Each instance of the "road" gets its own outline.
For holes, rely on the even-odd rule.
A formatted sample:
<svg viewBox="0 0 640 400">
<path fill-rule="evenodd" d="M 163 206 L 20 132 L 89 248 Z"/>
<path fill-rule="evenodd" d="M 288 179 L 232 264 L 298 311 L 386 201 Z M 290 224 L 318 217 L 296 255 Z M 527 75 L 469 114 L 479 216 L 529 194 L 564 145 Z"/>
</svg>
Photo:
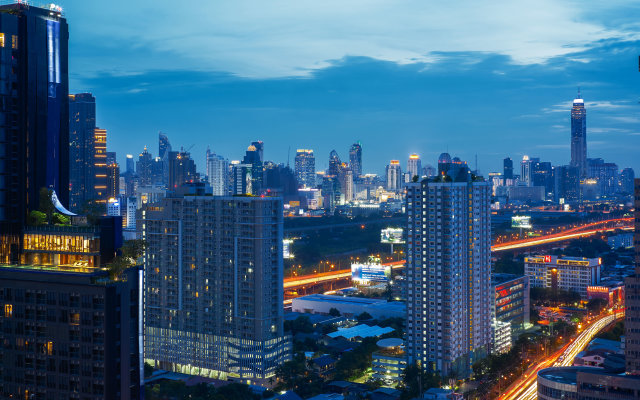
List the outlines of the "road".
<svg viewBox="0 0 640 400">
<path fill-rule="evenodd" d="M 493 245 L 491 249 L 493 253 L 509 250 L 531 247 L 535 246 L 593 235 L 600 232 L 614 231 L 618 229 L 632 230 L 633 218 L 620 218 L 596 222 L 565 230 L 559 233 L 547 235 L 535 238 L 512 241 Z M 351 275 L 351 269 L 344 269 L 339 270 L 284 279 L 284 289 L 286 290 L 313 284 L 342 279 L 348 279 Z M 403 268 L 404 261 L 394 262 L 394 268 Z M 604 225 L 605 227 L 598 227 Z"/>
<path fill-rule="evenodd" d="M 596 334 L 613 322 L 618 318 L 622 318 L 624 314 L 621 312 L 604 316 L 596 320 L 587 327 L 579 334 L 577 338 L 546 359 L 527 370 L 521 379 L 512 384 L 499 398 L 499 400 L 533 400 L 537 399 L 537 374 L 539 370 L 554 366 L 570 366 L 578 353 L 583 350 Z"/>
</svg>

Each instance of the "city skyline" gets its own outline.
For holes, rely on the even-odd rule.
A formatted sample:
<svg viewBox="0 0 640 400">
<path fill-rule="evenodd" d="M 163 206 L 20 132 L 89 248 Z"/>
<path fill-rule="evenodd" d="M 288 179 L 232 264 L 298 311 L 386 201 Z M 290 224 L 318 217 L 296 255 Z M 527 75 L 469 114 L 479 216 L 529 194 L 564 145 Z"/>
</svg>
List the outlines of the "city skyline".
<svg viewBox="0 0 640 400">
<path fill-rule="evenodd" d="M 638 7 L 626 6 L 582 6 L 570 16 L 565 6 L 551 6 L 526 20 L 534 26 L 516 34 L 514 39 L 499 39 L 496 44 L 474 43 L 468 30 L 460 31 L 461 44 L 425 42 L 423 46 L 411 43 L 412 51 L 423 56 L 403 57 L 392 52 L 402 46 L 393 41 L 385 52 L 352 46 L 336 49 L 337 54 L 314 53 L 312 67 L 297 64 L 302 55 L 295 52 L 263 64 L 264 74 L 251 73 L 245 69 L 259 67 L 261 58 L 252 60 L 243 46 L 235 63 L 228 63 L 217 37 L 237 28 L 247 39 L 255 39 L 245 26 L 256 18 L 251 11 L 246 17 L 232 6 L 219 11 L 213 6 L 201 6 L 203 15 L 211 16 L 212 8 L 221 14 L 215 20 L 238 17 L 238 28 L 222 24 L 217 30 L 196 20 L 193 25 L 202 29 L 206 37 L 177 49 L 172 29 L 163 36 L 150 29 L 117 50 L 118 62 L 109 62 L 117 53 L 108 46 L 91 48 L 106 33 L 101 29 L 89 32 L 101 18 L 112 18 L 117 27 L 128 23 L 131 13 L 114 15 L 110 6 L 103 17 L 88 13 L 84 4 L 72 1 L 64 4 L 66 14 L 76 22 L 71 32 L 71 92 L 91 91 L 98 101 L 97 123 L 111 132 L 109 143 L 124 166 L 124 153 L 136 154 L 146 145 L 153 146 L 158 131 L 167 132 L 176 146 L 207 148 L 229 159 L 240 159 L 246 143 L 257 139 L 265 142 L 265 159 L 286 163 L 289 148 L 313 148 L 318 160 L 318 169 L 327 168 L 327 156 L 334 147 L 345 160 L 351 143 L 362 142 L 364 172 L 382 174 L 389 159 L 403 159 L 417 152 L 426 163 L 434 163 L 438 154 L 447 150 L 471 161 L 477 153 L 481 172 L 499 171 L 502 158 L 509 156 L 516 160 L 526 154 L 560 165 L 570 162 L 570 126 L 569 109 L 579 86 L 589 110 L 589 158 L 615 159 L 621 167 L 640 167 L 632 152 L 639 149 L 637 92 L 629 82 L 637 82 L 637 36 L 630 22 Z M 287 35 L 287 28 L 308 17 L 298 9 L 281 16 L 276 9 L 274 19 L 285 23 L 269 35 Z M 392 34 L 402 20 L 398 16 L 380 28 L 382 33 L 394 38 L 411 37 L 407 32 Z M 218 63 L 197 58 L 192 48 L 197 45 L 221 56 Z M 453 27 L 434 25 L 432 34 L 440 36 L 459 24 L 456 11 L 448 18 Z M 534 34 L 554 22 L 576 19 L 538 39 Z M 316 20 L 307 34 L 319 46 L 333 41 L 317 32 Z M 496 17 L 497 32 L 506 27 L 511 7 Z M 421 25 L 410 19 L 408 26 L 416 29 L 418 38 L 430 38 Z M 154 67 L 141 58 L 153 59 L 161 54 L 170 61 Z M 343 27 L 345 9 L 326 18 Z M 468 118 L 456 118 L 461 98 Z M 283 42 L 282 47 L 297 50 L 296 43 Z M 344 38 L 349 44 L 354 35 L 350 30 Z M 163 49 L 160 45 L 166 36 L 172 38 Z M 164 14 L 160 5 L 149 12 Z M 379 3 L 369 13 L 381 13 Z M 270 47 L 258 49 L 262 58 Z M 549 12 L 559 15 L 545 21 Z M 291 66 L 277 69 L 277 62 Z M 190 136 L 179 143 L 176 137 Z M 382 45 L 374 36 L 373 45 Z M 416 6 L 418 16 L 425 11 Z M 185 118 L 172 118 L 177 112 Z"/>
</svg>

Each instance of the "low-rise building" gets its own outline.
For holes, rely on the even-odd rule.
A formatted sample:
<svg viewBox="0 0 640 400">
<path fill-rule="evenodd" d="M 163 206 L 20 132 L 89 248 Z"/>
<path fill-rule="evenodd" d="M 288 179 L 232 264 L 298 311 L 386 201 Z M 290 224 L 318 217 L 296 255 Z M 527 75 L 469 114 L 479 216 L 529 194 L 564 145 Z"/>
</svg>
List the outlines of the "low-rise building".
<svg viewBox="0 0 640 400">
<path fill-rule="evenodd" d="M 405 318 L 405 304 L 401 302 L 390 302 L 380 299 L 376 299 L 313 294 L 293 299 L 292 304 L 292 311 L 302 313 L 323 314 L 328 315 L 331 309 L 334 308 L 340 311 L 341 315 L 347 317 L 354 317 L 366 312 L 376 319 L 399 317 Z"/>
<path fill-rule="evenodd" d="M 587 300 L 598 299 L 602 299 L 607 301 L 607 307 L 614 307 L 615 305 L 624 303 L 625 293 L 623 281 L 615 280 L 611 280 L 606 282 L 602 282 L 598 285 L 587 286 Z"/>
<path fill-rule="evenodd" d="M 582 298 L 587 299 L 587 287 L 599 284 L 600 280 L 601 264 L 601 259 L 597 258 L 563 257 L 548 255 L 541 255 L 539 256 L 525 257 L 525 275 L 529 277 L 529 282 L 531 287 L 537 287 L 558 289 L 578 292 Z"/>
<path fill-rule="evenodd" d="M 589 400 L 632 399 L 640 399 L 640 375 L 622 375 L 608 372 L 598 368 L 590 367 L 553 367 L 540 370 L 537 374 L 537 397 L 541 400 L 566 399 Z"/>
<path fill-rule="evenodd" d="M 502 354 L 507 353 L 511 349 L 512 343 L 511 339 L 512 335 L 511 323 L 497 320 L 494 320 L 491 326 L 492 328 L 492 345 L 491 352 L 494 354 Z"/>
<path fill-rule="evenodd" d="M 495 319 L 499 321 L 511 323 L 511 330 L 516 333 L 524 329 L 530 321 L 530 309 L 529 280 L 527 276 L 520 276 L 512 274 L 494 273 L 492 276 L 492 284 L 494 288 L 495 296 Z"/>
<path fill-rule="evenodd" d="M 396 386 L 402 379 L 402 375 L 407 363 L 407 358 L 404 349 L 404 343 L 402 339 L 396 338 L 388 338 L 377 341 L 377 345 L 380 349 L 372 354 L 372 362 L 373 378 L 382 381 L 385 386 Z"/>
</svg>

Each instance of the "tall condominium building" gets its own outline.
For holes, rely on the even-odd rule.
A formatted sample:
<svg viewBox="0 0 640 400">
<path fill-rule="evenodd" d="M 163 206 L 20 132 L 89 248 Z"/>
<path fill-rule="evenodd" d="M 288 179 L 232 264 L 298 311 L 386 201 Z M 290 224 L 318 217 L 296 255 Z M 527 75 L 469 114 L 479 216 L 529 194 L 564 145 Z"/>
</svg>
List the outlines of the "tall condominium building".
<svg viewBox="0 0 640 400">
<path fill-rule="evenodd" d="M 228 161 L 223 157 L 214 153 L 207 149 L 206 158 L 206 165 L 208 181 L 213 191 L 213 196 L 220 196 L 227 195 L 228 165 Z"/>
<path fill-rule="evenodd" d="M 312 188 L 316 186 L 315 167 L 315 159 L 313 150 L 309 149 L 298 149 L 296 153 L 295 162 L 295 174 L 299 187 L 305 187 Z"/>
<path fill-rule="evenodd" d="M 520 181 L 524 183 L 527 186 L 533 186 L 533 182 L 534 172 L 536 170 L 536 166 L 540 163 L 540 158 L 531 158 L 526 154 L 521 162 L 521 168 Z"/>
<path fill-rule="evenodd" d="M 134 159 L 132 154 L 127 154 L 126 157 L 126 171 L 124 172 L 130 173 L 132 174 L 136 172 L 135 169 L 135 164 Z"/>
<path fill-rule="evenodd" d="M 411 154 L 407 162 L 407 172 L 409 176 L 409 181 L 412 181 L 414 176 L 418 176 L 420 179 L 420 177 L 422 173 L 422 168 L 421 161 L 418 155 L 416 154 Z"/>
<path fill-rule="evenodd" d="M 402 174 L 400 164 L 398 160 L 391 160 L 389 165 L 387 165 L 386 170 L 386 189 L 392 191 L 398 191 L 402 189 Z"/>
<path fill-rule="evenodd" d="M 446 175 L 408 184 L 406 198 L 407 220 L 407 280 L 407 351 L 410 362 L 419 361 L 423 367 L 446 375 L 453 373 L 460 377 L 469 377 L 472 364 L 486 355 L 491 341 L 492 291 L 490 274 L 491 232 L 490 217 L 491 185 L 482 181 L 456 181 Z"/>
<path fill-rule="evenodd" d="M 26 221 L 28 210 L 38 210 L 39 192 L 42 187 L 54 189 L 61 203 L 68 207 L 69 195 L 69 113 L 68 82 L 68 32 L 66 20 L 57 9 L 46 9 L 31 6 L 23 2 L 0 6 L 0 79 L 3 83 L 3 100 L 0 106 L 0 203 L 0 234 L 17 233 Z"/>
<path fill-rule="evenodd" d="M 640 375 L 640 179 L 634 179 L 634 200 L 635 210 L 634 215 L 635 223 L 634 238 L 635 260 L 635 274 L 629 277 L 625 278 L 625 348 L 626 370 L 627 374 Z"/>
<path fill-rule="evenodd" d="M 514 178 L 513 173 L 513 163 L 512 158 L 508 157 L 503 160 L 503 177 L 505 181 L 507 180 L 511 180 Z"/>
<path fill-rule="evenodd" d="M 72 211 L 79 211 L 87 201 L 93 199 L 95 174 L 93 170 L 94 164 L 94 133 L 96 126 L 96 106 L 95 99 L 91 93 L 69 94 L 69 161 L 72 166 L 69 170 L 70 202 L 69 206 Z"/>
<path fill-rule="evenodd" d="M 337 176 L 339 175 L 343 165 L 338 154 L 335 150 L 330 151 L 329 162 L 329 167 L 326 174 L 328 175 Z"/>
<path fill-rule="evenodd" d="M 597 285 L 600 281 L 601 263 L 601 259 L 597 258 L 565 257 L 546 255 L 525 257 L 525 275 L 529 277 L 530 286 L 574 291 L 580 294 L 582 298 L 586 299 L 588 286 Z"/>
<path fill-rule="evenodd" d="M 578 168 L 581 178 L 587 176 L 587 142 L 586 119 L 586 110 L 584 104 L 579 92 L 577 97 L 573 102 L 573 106 L 571 112 L 571 160 L 570 165 Z"/>
<path fill-rule="evenodd" d="M 349 152 L 349 161 L 351 170 L 355 179 L 358 180 L 362 174 L 362 149 L 361 144 L 358 142 L 352 145 Z"/>
<path fill-rule="evenodd" d="M 139 185 L 144 186 L 148 186 L 154 183 L 154 159 L 152 155 L 145 146 L 142 153 L 140 153 L 136 166 L 136 170 L 139 178 Z"/>
<path fill-rule="evenodd" d="M 146 303 L 145 357 L 151 364 L 160 368 L 224 379 L 230 378 L 264 384 L 275 374 L 275 369 L 290 357 L 290 343 L 283 331 L 283 267 L 282 250 L 283 228 L 283 207 L 281 199 L 272 197 L 187 196 L 165 199 L 143 211 L 144 227 L 143 236 L 148 245 L 145 256 Z"/>
<path fill-rule="evenodd" d="M 96 128 L 94 131 L 94 171 L 95 175 L 94 182 L 94 195 L 96 200 L 101 203 L 106 203 L 108 197 L 107 166 L 108 168 L 107 159 L 107 131 L 104 129 Z"/>
</svg>

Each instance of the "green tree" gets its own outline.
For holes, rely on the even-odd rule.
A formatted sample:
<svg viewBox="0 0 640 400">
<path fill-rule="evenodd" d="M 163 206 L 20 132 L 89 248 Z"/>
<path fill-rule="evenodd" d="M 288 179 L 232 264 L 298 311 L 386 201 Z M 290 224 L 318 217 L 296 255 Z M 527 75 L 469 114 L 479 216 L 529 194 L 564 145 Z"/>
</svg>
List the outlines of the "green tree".
<svg viewBox="0 0 640 400">
<path fill-rule="evenodd" d="M 34 210 L 29 213 L 28 220 L 28 225 L 37 226 L 47 223 L 47 216 L 44 212 Z"/>
<path fill-rule="evenodd" d="M 121 278 L 121 274 L 127 269 L 139 264 L 139 259 L 143 254 L 146 247 L 146 243 L 143 239 L 127 240 L 120 249 L 120 253 L 108 265 L 110 279 L 114 280 L 118 280 Z"/>
<path fill-rule="evenodd" d="M 373 318 L 369 313 L 365 311 L 357 316 L 356 319 L 359 321 L 364 321 L 369 320 Z"/>
<path fill-rule="evenodd" d="M 416 398 L 420 396 L 428 389 L 434 387 L 441 387 L 442 379 L 438 373 L 425 371 L 415 362 L 406 367 L 402 374 L 402 380 L 398 388 L 402 391 L 401 398 L 403 400 Z"/>
<path fill-rule="evenodd" d="M 369 337 L 364 339 L 354 350 L 344 353 L 337 363 L 336 362 L 335 373 L 336 379 L 347 380 L 361 377 L 366 370 L 371 367 L 372 353 L 378 349 L 376 343 L 378 339 L 373 337 Z"/>
<path fill-rule="evenodd" d="M 330 308 L 329 313 L 330 316 L 338 317 L 342 315 L 341 314 L 339 310 L 335 308 L 331 307 L 333 308 Z"/>
<path fill-rule="evenodd" d="M 150 376 L 153 373 L 154 369 L 149 363 L 145 362 L 144 365 L 144 376 L 145 378 Z"/>
<path fill-rule="evenodd" d="M 53 191 L 44 187 L 42 187 L 39 192 L 39 210 L 47 216 L 47 220 L 50 225 L 51 219 L 53 214 L 55 210 L 55 207 L 52 201 L 51 197 Z"/>
</svg>

